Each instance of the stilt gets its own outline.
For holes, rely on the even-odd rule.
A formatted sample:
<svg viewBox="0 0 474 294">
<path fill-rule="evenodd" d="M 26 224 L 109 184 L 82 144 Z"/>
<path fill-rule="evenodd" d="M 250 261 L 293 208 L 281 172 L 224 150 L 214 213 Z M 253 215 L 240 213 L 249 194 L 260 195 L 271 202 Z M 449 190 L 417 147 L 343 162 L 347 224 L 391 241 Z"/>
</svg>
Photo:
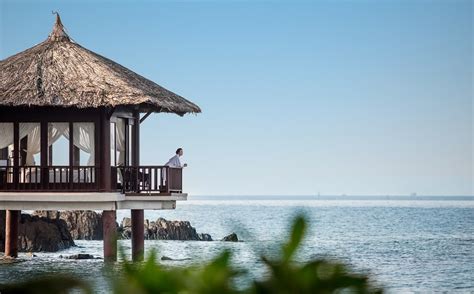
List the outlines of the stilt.
<svg viewBox="0 0 474 294">
<path fill-rule="evenodd" d="M 18 210 L 6 210 L 6 217 L 5 240 L 5 257 L 11 257 L 16 258 L 18 255 L 18 230 L 20 211 Z"/>
<path fill-rule="evenodd" d="M 117 261 L 117 240 L 116 211 L 110 211 L 103 211 L 102 215 L 103 229 L 103 243 L 104 257 L 104 261 Z"/>
<path fill-rule="evenodd" d="M 131 209 L 132 241 L 132 261 L 143 261 L 144 255 L 144 210 L 140 209 Z"/>
</svg>

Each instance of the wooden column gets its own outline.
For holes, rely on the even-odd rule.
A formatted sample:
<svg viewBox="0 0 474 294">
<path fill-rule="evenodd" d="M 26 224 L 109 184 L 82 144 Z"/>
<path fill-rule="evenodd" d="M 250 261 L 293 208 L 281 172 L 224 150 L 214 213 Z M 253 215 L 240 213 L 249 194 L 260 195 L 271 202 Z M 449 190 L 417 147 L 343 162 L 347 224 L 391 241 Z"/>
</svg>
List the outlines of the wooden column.
<svg viewBox="0 0 474 294">
<path fill-rule="evenodd" d="M 14 165 L 13 181 L 15 189 L 18 189 L 19 181 L 20 177 L 19 160 L 19 154 L 20 156 L 19 149 L 20 149 L 19 142 L 19 124 L 18 122 L 14 122 L 14 131 L 13 135 L 14 141 L 13 146 L 14 144 L 13 155 L 13 167 Z"/>
<path fill-rule="evenodd" d="M 49 165 L 52 165 L 53 150 L 52 145 L 48 146 L 48 122 L 44 120 L 40 122 L 40 151 L 41 179 L 41 184 L 43 189 L 47 189 L 49 184 L 49 179 L 48 163 L 50 163 Z"/>
<path fill-rule="evenodd" d="M 74 145 L 73 152 L 73 166 L 80 166 L 80 148 L 79 148 L 75 146 Z"/>
<path fill-rule="evenodd" d="M 20 166 L 24 166 L 26 165 L 26 161 L 27 153 L 26 151 L 28 147 L 27 144 L 28 140 L 28 136 L 23 137 L 25 138 L 20 139 L 20 151 L 19 149 L 20 155 L 20 159 L 19 164 Z"/>
<path fill-rule="evenodd" d="M 73 122 L 69 122 L 69 127 L 68 125 L 69 133 L 69 168 L 68 177 L 69 189 L 73 190 L 74 176 L 74 172 L 72 167 L 74 166 L 74 135 L 75 137 L 73 126 Z M 78 171 L 78 176 L 79 174 L 79 169 Z"/>
<path fill-rule="evenodd" d="M 117 261 L 117 238 L 116 233 L 117 235 L 116 216 L 116 211 L 109 210 L 111 211 L 102 211 L 103 233 L 103 243 L 104 261 Z"/>
<path fill-rule="evenodd" d="M 18 256 L 18 227 L 19 223 L 20 211 L 18 210 L 7 210 L 6 213 L 5 241 L 5 256 L 15 258 Z"/>
<path fill-rule="evenodd" d="M 132 143 L 132 153 L 131 157 L 132 165 L 138 167 L 140 164 L 140 114 L 137 110 L 134 113 L 134 123 L 132 133 L 132 139 L 131 137 Z"/>
<path fill-rule="evenodd" d="M 144 209 L 131 209 L 132 235 L 132 261 L 142 261 L 144 257 Z M 140 114 L 137 110 L 134 113 L 134 122 L 132 134 L 132 154 L 131 158 L 133 167 L 139 167 L 139 147 Z"/>
<path fill-rule="evenodd" d="M 99 173 L 100 189 L 102 191 L 112 191 L 111 182 L 111 158 L 110 151 L 111 153 L 110 144 L 110 117 L 109 117 L 106 109 L 101 109 L 101 117 L 99 125 L 100 127 L 100 136 L 99 153 L 95 153 L 100 155 L 100 169 Z"/>
<path fill-rule="evenodd" d="M 132 261 L 143 261 L 144 255 L 144 209 L 133 209 L 131 210 L 132 242 Z"/>
</svg>

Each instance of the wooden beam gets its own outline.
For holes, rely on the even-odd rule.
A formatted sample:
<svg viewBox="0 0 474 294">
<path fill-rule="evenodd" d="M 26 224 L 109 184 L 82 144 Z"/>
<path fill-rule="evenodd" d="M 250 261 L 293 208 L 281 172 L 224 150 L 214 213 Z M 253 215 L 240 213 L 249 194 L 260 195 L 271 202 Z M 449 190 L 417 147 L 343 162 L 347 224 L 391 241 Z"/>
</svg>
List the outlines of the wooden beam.
<svg viewBox="0 0 474 294">
<path fill-rule="evenodd" d="M 21 122 L 39 122 L 46 119 L 50 122 L 67 122 L 71 121 L 76 122 L 85 122 L 92 121 L 100 115 L 101 108 L 93 108 L 79 109 L 75 108 L 39 107 L 4 107 L 0 106 L 0 122 L 12 122 L 16 121 Z"/>
<path fill-rule="evenodd" d="M 153 113 L 153 111 L 150 111 L 148 112 L 141 118 L 139 122 L 140 124 L 145 121 L 147 117 Z"/>
</svg>

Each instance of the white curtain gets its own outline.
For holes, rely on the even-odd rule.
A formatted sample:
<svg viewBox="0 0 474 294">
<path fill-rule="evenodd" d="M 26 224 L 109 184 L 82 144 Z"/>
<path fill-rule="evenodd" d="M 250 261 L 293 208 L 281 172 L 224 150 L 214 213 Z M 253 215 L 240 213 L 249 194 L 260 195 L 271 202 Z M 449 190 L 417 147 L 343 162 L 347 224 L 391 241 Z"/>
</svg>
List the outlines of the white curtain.
<svg viewBox="0 0 474 294">
<path fill-rule="evenodd" d="M 87 164 L 88 166 L 92 166 L 95 164 L 94 135 L 94 123 L 74 123 L 74 145 L 90 155 Z M 26 165 L 35 165 L 34 159 L 34 155 L 40 152 L 41 148 L 41 144 L 40 123 L 19 123 L 19 138 L 20 140 L 27 136 L 28 136 L 26 154 L 27 152 Z M 48 123 L 48 146 L 53 144 L 62 136 L 66 137 L 69 141 L 69 123 Z M 11 148 L 13 144 L 13 123 L 0 123 L 0 149 L 7 147 Z M 119 162 L 121 157 L 122 164 L 124 160 L 125 142 L 124 125 L 122 121 L 121 133 L 119 130 L 119 139 L 117 143 L 118 149 L 120 151 Z"/>
<path fill-rule="evenodd" d="M 56 142 L 65 132 L 68 132 L 69 128 L 69 123 L 49 123 L 48 126 L 48 146 L 50 146 Z"/>
<path fill-rule="evenodd" d="M 40 123 L 19 123 L 19 138 L 20 140 L 27 136 L 27 149 L 25 150 L 27 154 L 26 157 L 26 165 L 35 165 L 34 159 L 34 155 L 40 152 Z M 0 149 L 7 147 L 9 147 L 9 153 L 11 149 L 12 151 L 14 140 L 13 129 L 13 123 L 0 123 Z"/>
<path fill-rule="evenodd" d="M 32 126 L 28 127 L 32 130 L 27 134 L 27 147 L 26 164 L 27 166 L 31 166 L 35 165 L 34 155 L 40 152 L 41 151 L 40 130 L 40 125 L 36 123 L 32 123 Z M 21 131 L 21 126 L 20 129 Z"/>
<path fill-rule="evenodd" d="M 0 149 L 2 149 L 9 146 L 9 145 L 13 144 L 13 123 L 0 123 Z"/>
<path fill-rule="evenodd" d="M 121 165 L 125 165 L 125 154 L 126 148 L 125 143 L 125 131 L 126 131 L 125 127 L 126 127 L 124 119 L 117 119 L 116 128 L 116 138 L 117 150 L 119 153 L 118 159 L 117 166 Z M 111 145 L 113 149 L 113 145 L 114 147 L 113 141 Z"/>
<path fill-rule="evenodd" d="M 34 155 L 40 152 L 40 123 L 19 123 L 19 139 L 21 140 L 27 136 L 27 145 L 26 154 L 26 165 L 35 165 L 34 159 Z M 12 142 L 13 144 L 13 139 Z"/>
<path fill-rule="evenodd" d="M 80 149 L 85 152 L 89 154 L 89 158 L 87 162 L 87 166 L 95 166 L 94 145 L 94 123 L 74 123 L 73 126 L 74 130 L 73 135 L 73 144 Z M 65 129 L 64 135 L 69 141 L 69 129 Z"/>
</svg>

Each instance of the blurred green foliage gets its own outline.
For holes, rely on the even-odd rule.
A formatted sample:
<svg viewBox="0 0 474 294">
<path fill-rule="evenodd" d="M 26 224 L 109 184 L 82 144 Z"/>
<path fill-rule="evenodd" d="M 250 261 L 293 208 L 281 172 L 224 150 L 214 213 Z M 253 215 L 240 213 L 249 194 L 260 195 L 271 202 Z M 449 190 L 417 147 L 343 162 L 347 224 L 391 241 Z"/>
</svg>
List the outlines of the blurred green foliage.
<svg viewBox="0 0 474 294">
<path fill-rule="evenodd" d="M 263 256 L 262 260 L 269 267 L 269 274 L 262 280 L 255 280 L 245 288 L 235 288 L 235 279 L 244 273 L 234 268 L 231 263 L 231 255 L 229 251 L 223 252 L 206 265 L 200 266 L 191 266 L 180 268 L 166 268 L 157 263 L 156 253 L 152 252 L 144 263 L 133 263 L 124 259 L 121 274 L 112 280 L 112 286 L 113 292 L 119 294 L 132 293 L 137 294 L 160 293 L 382 293 L 381 289 L 375 288 L 370 282 L 367 276 L 353 273 L 343 264 L 321 259 L 311 261 L 304 263 L 295 262 L 294 257 L 304 237 L 306 230 L 306 222 L 303 216 L 299 216 L 294 220 L 289 240 L 282 247 L 280 257 L 273 259 Z M 91 290 L 83 281 L 69 278 L 67 280 L 57 277 L 13 285 L 0 286 L 0 293 L 67 293 L 72 289 L 80 289 L 89 294 Z M 36 291 L 41 283 L 41 289 L 49 289 L 43 292 Z"/>
</svg>

